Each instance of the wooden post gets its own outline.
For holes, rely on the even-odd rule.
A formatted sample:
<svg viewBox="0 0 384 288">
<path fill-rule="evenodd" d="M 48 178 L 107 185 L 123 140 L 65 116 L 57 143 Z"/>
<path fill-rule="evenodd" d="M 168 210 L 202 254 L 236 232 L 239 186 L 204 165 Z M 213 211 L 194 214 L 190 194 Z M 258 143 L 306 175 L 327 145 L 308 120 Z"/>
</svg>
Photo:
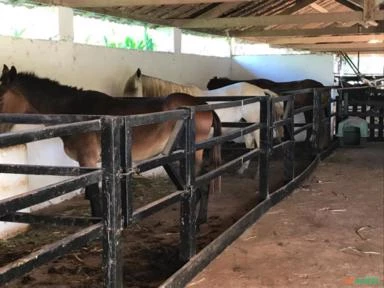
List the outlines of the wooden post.
<svg viewBox="0 0 384 288">
<path fill-rule="evenodd" d="M 314 156 L 317 156 L 319 152 L 319 148 L 320 130 L 320 114 L 321 104 L 320 97 L 319 93 L 317 89 L 313 89 L 313 117 L 312 146 L 312 152 Z"/>
<path fill-rule="evenodd" d="M 262 200 L 269 198 L 269 161 L 270 147 L 272 139 L 270 137 L 270 133 L 271 121 L 270 123 L 271 115 L 271 101 L 270 96 L 265 96 L 260 102 L 260 144 L 259 169 L 259 187 L 261 199 Z"/>
<path fill-rule="evenodd" d="M 180 253 L 180 257 L 183 261 L 187 261 L 196 254 L 196 188 L 194 187 L 195 181 L 195 112 L 194 108 L 190 108 L 190 116 L 185 121 L 185 153 L 184 173 L 185 182 L 184 193 L 181 203 L 181 209 L 180 221 L 181 225 L 180 232 L 181 244 Z"/>
<path fill-rule="evenodd" d="M 132 176 L 131 172 L 132 166 L 132 156 L 131 152 L 132 144 L 132 127 L 129 126 L 129 121 L 126 117 L 122 121 L 120 136 L 121 158 L 120 156 L 121 164 L 121 169 L 122 173 L 121 178 L 121 187 L 122 209 L 122 213 L 124 221 L 124 227 L 128 227 L 128 224 L 132 222 L 133 206 L 133 193 L 131 183 L 132 185 Z"/>
<path fill-rule="evenodd" d="M 104 287 L 113 288 L 123 288 L 122 267 L 122 250 L 121 245 L 122 223 L 121 194 L 120 167 L 121 162 L 120 145 L 121 122 L 119 118 L 108 116 L 102 118 L 102 163 L 103 177 L 102 181 L 103 191 L 103 222 L 104 226 L 103 241 L 103 261 Z"/>
<path fill-rule="evenodd" d="M 292 95 L 291 96 L 288 101 L 288 105 L 287 105 L 286 109 L 288 109 L 287 118 L 291 120 L 287 127 L 286 131 L 288 132 L 289 136 L 289 144 L 288 144 L 283 147 L 284 157 L 284 175 L 285 183 L 287 183 L 291 181 L 294 177 L 294 165 L 294 157 L 295 159 L 294 152 L 295 143 L 294 134 L 294 99 Z"/>
<path fill-rule="evenodd" d="M 73 14 L 73 9 L 65 7 L 58 7 L 58 11 L 59 31 L 59 40 L 64 41 L 73 42 L 74 36 Z"/>
</svg>

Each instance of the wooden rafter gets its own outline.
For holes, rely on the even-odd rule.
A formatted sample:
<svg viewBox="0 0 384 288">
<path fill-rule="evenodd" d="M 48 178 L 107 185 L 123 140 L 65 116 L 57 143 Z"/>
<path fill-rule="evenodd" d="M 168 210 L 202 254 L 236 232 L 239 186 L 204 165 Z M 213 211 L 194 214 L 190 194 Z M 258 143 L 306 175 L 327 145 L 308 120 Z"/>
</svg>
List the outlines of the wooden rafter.
<svg viewBox="0 0 384 288">
<path fill-rule="evenodd" d="M 355 42 L 353 43 L 363 42 L 367 43 L 369 41 L 373 39 L 377 40 L 384 41 L 384 33 L 379 34 L 365 34 L 363 35 L 359 34 L 331 36 L 306 37 L 259 37 L 251 38 L 252 40 L 258 42 L 262 42 L 277 45 L 304 44 L 329 43 L 336 43 Z"/>
<path fill-rule="evenodd" d="M 239 2 L 234 2 L 230 3 L 223 3 L 218 5 L 214 8 L 198 16 L 198 18 L 215 18 L 220 16 L 226 12 L 236 7 L 241 3 Z"/>
<path fill-rule="evenodd" d="M 236 2 L 233 0 L 180 0 L 44 0 L 40 2 L 42 2 L 53 5 L 57 5 L 77 8 L 81 8 L 104 7 L 102 8 L 111 7 L 117 7 L 140 6 L 148 6 L 171 5 L 198 4 L 206 3 L 229 2 Z"/>
<path fill-rule="evenodd" d="M 364 8 L 360 5 L 352 1 L 346 0 L 334 0 L 337 2 L 340 4 L 341 4 L 353 10 L 358 11 L 362 11 L 363 9 Z"/>
<path fill-rule="evenodd" d="M 312 8 L 321 13 L 326 13 L 330 12 L 328 10 L 324 8 L 320 5 L 316 3 L 312 3 L 311 5 L 310 3 L 311 8 Z"/>
<path fill-rule="evenodd" d="M 315 2 L 317 1 L 315 0 L 303 0 L 301 1 L 296 1 L 296 4 L 286 9 L 281 13 L 279 14 L 284 15 L 289 15 L 298 11 L 302 9 Z"/>
<path fill-rule="evenodd" d="M 344 28 L 333 28 L 335 27 L 316 29 L 301 29 L 277 30 L 270 30 L 266 31 L 262 30 L 238 32 L 233 31 L 229 34 L 234 37 L 276 37 L 299 36 L 312 36 L 335 35 L 344 35 L 360 33 L 382 33 L 384 28 L 380 25 L 377 27 L 371 27 L 364 29 L 359 27 L 355 25 L 355 26 Z"/>
<path fill-rule="evenodd" d="M 195 19 L 189 20 L 185 19 L 181 20 L 176 18 L 173 22 L 174 25 L 183 28 L 195 29 L 198 28 L 218 28 L 222 29 L 246 26 L 259 26 L 282 25 L 296 24 L 299 25 L 314 23 L 350 22 L 359 22 L 363 20 L 363 12 L 359 12 L 355 11 L 356 12 L 326 13 L 328 14 L 317 13 L 294 15 L 281 15 L 267 16 L 245 17 L 234 17 L 210 19 Z M 375 11 L 372 16 L 372 20 L 384 20 L 384 11 Z"/>
<path fill-rule="evenodd" d="M 353 51 L 383 51 L 384 49 L 384 44 L 382 43 L 375 44 L 361 43 L 333 43 L 329 44 L 312 44 L 284 45 L 285 46 L 277 45 L 272 45 L 272 47 L 285 48 L 290 48 L 300 50 L 323 51 L 346 51 L 344 50 Z"/>
</svg>

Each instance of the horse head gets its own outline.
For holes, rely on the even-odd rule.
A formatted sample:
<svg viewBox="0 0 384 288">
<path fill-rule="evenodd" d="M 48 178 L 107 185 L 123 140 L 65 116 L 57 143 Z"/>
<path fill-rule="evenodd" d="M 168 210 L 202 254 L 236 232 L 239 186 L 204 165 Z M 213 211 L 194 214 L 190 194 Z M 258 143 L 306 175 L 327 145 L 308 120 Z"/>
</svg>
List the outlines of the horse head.
<svg viewBox="0 0 384 288">
<path fill-rule="evenodd" d="M 13 65 L 10 70 L 7 65 L 4 64 L 1 76 L 0 77 L 0 113 L 24 113 L 28 111 L 29 104 L 26 100 L 17 90 L 11 89 L 12 85 L 17 77 L 17 72 L 15 67 Z M 14 125 L 13 123 L 0 123 L 0 133 L 4 133 L 10 131 Z"/>
<path fill-rule="evenodd" d="M 143 91 L 142 74 L 140 68 L 137 69 L 137 70 L 127 81 L 124 88 L 124 97 L 143 97 Z"/>
<path fill-rule="evenodd" d="M 18 74 L 15 66 L 12 66 L 10 70 L 7 65 L 4 65 L 2 73 L 0 77 L 0 105 L 1 113 L 33 113 L 35 110 L 30 104 L 26 97 L 23 94 L 22 90 L 18 85 L 17 80 Z"/>
<path fill-rule="evenodd" d="M 272 115 L 273 121 L 277 121 L 285 119 L 284 118 L 284 106 L 283 102 L 280 101 L 275 103 L 274 104 L 272 108 Z M 283 126 L 279 126 L 274 129 L 274 137 L 276 137 L 277 138 L 279 142 L 281 142 L 284 136 L 284 128 Z M 279 97 L 279 95 L 272 91 L 268 89 L 264 89 L 265 94 L 274 97 Z"/>
<path fill-rule="evenodd" d="M 11 66 L 11 69 L 9 69 L 7 65 L 4 64 L 3 67 L 2 73 L 0 77 L 1 86 L 6 86 L 10 84 L 15 80 L 17 73 L 15 66 Z"/>
<path fill-rule="evenodd" d="M 208 90 L 212 90 L 217 89 L 230 85 L 234 84 L 237 82 L 225 77 L 219 77 L 215 76 L 208 81 L 207 86 L 206 86 Z"/>
</svg>

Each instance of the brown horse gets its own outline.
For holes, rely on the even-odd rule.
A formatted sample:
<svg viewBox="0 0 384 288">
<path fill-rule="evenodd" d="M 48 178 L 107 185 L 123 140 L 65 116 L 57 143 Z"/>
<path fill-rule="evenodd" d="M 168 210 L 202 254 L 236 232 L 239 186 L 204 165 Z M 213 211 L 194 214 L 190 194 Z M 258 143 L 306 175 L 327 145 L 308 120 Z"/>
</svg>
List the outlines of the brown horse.
<svg viewBox="0 0 384 288">
<path fill-rule="evenodd" d="M 16 68 L 12 66 L 10 70 L 5 64 L 1 78 L 0 95 L 0 105 L 2 113 L 26 113 L 49 114 L 79 114 L 102 115 L 131 115 L 173 110 L 183 106 L 193 106 L 206 103 L 197 98 L 184 94 L 175 94 L 159 98 L 114 98 L 100 92 L 80 89 L 62 85 L 55 81 L 44 78 L 40 78 L 31 73 L 17 73 Z M 133 162 L 152 157 L 162 152 L 166 146 L 175 125 L 175 120 L 160 123 L 136 127 L 133 128 L 133 141 L 131 150 Z M 79 162 L 79 166 L 96 167 L 100 159 L 101 146 L 100 141 L 101 133 L 89 132 L 70 136 L 62 137 L 65 151 L 71 158 Z M 196 134 L 195 141 L 201 141 L 209 138 L 211 126 L 214 126 L 214 136 L 221 135 L 221 124 L 216 114 L 212 111 L 197 112 L 195 119 Z M 101 215 L 100 193 L 97 184 L 86 188 L 86 196 L 91 202 L 92 215 L 97 216 Z M 219 166 L 221 161 L 220 148 L 218 144 L 213 148 L 212 159 L 215 166 Z M 201 172 L 203 161 L 203 151 L 199 149 L 196 153 L 196 173 Z"/>
<path fill-rule="evenodd" d="M 290 90 L 297 90 L 309 88 L 315 88 L 324 87 L 323 84 L 315 80 L 307 79 L 296 81 L 281 82 L 277 82 L 267 79 L 259 78 L 261 79 L 241 80 L 232 80 L 228 78 L 224 77 L 215 77 L 210 79 L 206 86 L 210 90 L 218 89 L 219 88 L 230 85 L 240 82 L 246 82 L 260 87 L 264 89 L 269 89 L 277 93 L 278 93 Z"/>
<path fill-rule="evenodd" d="M 294 90 L 298 90 L 310 88 L 320 88 L 325 86 L 321 83 L 311 79 L 306 79 L 298 81 L 280 82 L 275 82 L 271 80 L 266 79 L 238 80 L 232 80 L 228 78 L 224 77 L 223 78 L 213 77 L 207 84 L 207 89 L 212 90 L 231 85 L 241 82 L 246 82 L 255 85 L 264 89 L 268 89 L 278 94 L 288 91 Z M 299 93 L 295 95 L 294 104 L 296 109 L 298 108 L 314 104 L 313 103 L 313 93 Z M 324 106 L 327 104 L 330 97 L 329 91 L 327 91 L 322 93 L 321 100 Z M 313 114 L 313 110 L 304 112 L 304 115 L 306 123 L 312 122 Z M 311 128 L 306 135 L 307 142 L 310 138 L 312 132 Z"/>
</svg>

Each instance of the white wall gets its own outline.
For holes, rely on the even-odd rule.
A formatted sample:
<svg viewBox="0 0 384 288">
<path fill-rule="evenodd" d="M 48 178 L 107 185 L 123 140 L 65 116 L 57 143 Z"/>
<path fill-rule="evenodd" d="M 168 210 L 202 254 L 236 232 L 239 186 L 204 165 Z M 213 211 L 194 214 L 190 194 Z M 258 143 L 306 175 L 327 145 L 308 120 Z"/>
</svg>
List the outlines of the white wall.
<svg viewBox="0 0 384 288">
<path fill-rule="evenodd" d="M 62 140 L 58 138 L 54 138 L 30 143 L 23 145 L 18 145 L 0 149 L 0 163 L 5 164 L 22 164 L 41 165 L 64 166 L 78 166 L 77 162 L 73 161 L 64 153 Z M 64 180 L 66 177 L 55 176 L 51 176 L 12 174 L 0 174 L 0 200 L 27 192 L 44 186 Z M 0 222 L 0 238 L 8 238 L 27 228 L 27 225 L 12 223 Z M 52 203 L 57 203 L 70 198 L 80 193 L 79 189 L 62 197 L 58 197 L 24 210 L 22 211 L 32 211 L 40 209 Z M 15 125 L 11 131 L 19 131 L 29 129 L 34 129 L 42 127 L 37 125 Z"/>
<path fill-rule="evenodd" d="M 306 79 L 312 79 L 320 82 L 324 85 L 333 85 L 333 55 L 329 54 L 297 54 L 293 55 L 266 55 L 244 56 L 237 56 L 233 57 L 232 62 L 231 73 L 229 78 L 234 79 L 245 79 L 266 78 L 277 82 L 292 81 Z M 302 113 L 295 116 L 295 121 L 298 123 L 305 123 L 304 115 Z M 306 132 L 303 132 L 295 136 L 295 141 L 304 141 L 306 136 Z"/>
<path fill-rule="evenodd" d="M 315 80 L 320 82 L 324 85 L 333 85 L 333 55 L 327 54 L 299 54 L 295 55 L 268 55 L 246 56 L 237 56 L 233 57 L 232 66 L 230 76 L 234 79 L 243 79 L 264 78 L 279 82 L 288 81 L 301 80 L 307 78 Z"/>
<path fill-rule="evenodd" d="M 47 77 L 57 80 L 62 84 L 73 85 L 87 89 L 97 90 L 115 96 L 122 96 L 125 81 L 140 67 L 145 74 L 181 83 L 195 84 L 201 87 L 205 87 L 209 78 L 216 75 L 219 70 L 223 76 L 229 75 L 231 60 L 227 58 L 209 57 L 194 55 L 177 54 L 161 52 L 149 52 L 107 48 L 95 46 L 76 44 L 69 42 L 21 39 L 0 36 L 0 64 L 15 65 L 18 71 L 31 71 L 42 77 Z"/>
<path fill-rule="evenodd" d="M 28 178 L 26 175 L 14 174 L 0 174 L 0 200 L 25 192 L 28 188 Z M 25 164 L 27 161 L 27 156 L 26 145 L 19 145 L 0 149 L 0 163 L 5 164 Z M 10 237 L 19 232 L 26 229 L 26 225 L 23 225 L 11 223 L 0 222 L 0 238 Z"/>
<path fill-rule="evenodd" d="M 0 36 L 0 64 L 15 65 L 18 71 L 27 71 L 34 72 L 39 76 L 54 79 L 63 84 L 76 86 L 86 89 L 98 90 L 114 96 L 121 96 L 126 79 L 140 67 L 143 73 L 181 83 L 188 83 L 197 85 L 204 88 L 208 79 L 218 71 L 224 76 L 229 75 L 231 59 L 190 55 L 123 50 L 76 44 L 66 42 L 20 39 Z M 10 163 L 48 165 L 77 166 L 78 164 L 67 157 L 63 150 L 62 141 L 56 138 L 3 149 L 0 149 L 0 163 Z M 18 194 L 63 180 L 63 177 L 51 176 L 0 174 L 0 200 Z M 0 238 L 8 237 L 21 230 L 25 229 L 25 225 L 5 223 L 0 222 Z M 50 203 L 56 203 L 69 197 L 61 197 L 32 208 L 33 211 Z M 26 129 L 26 125 L 15 125 L 16 130 Z"/>
<path fill-rule="evenodd" d="M 35 72 L 39 76 L 54 79 L 63 84 L 78 86 L 79 88 L 99 90 L 114 96 L 121 96 L 125 82 L 139 66 L 145 74 L 176 82 L 194 84 L 204 89 L 209 79 L 215 76 L 239 79 L 266 78 L 277 81 L 287 81 L 311 78 L 319 81 L 326 85 L 332 84 L 333 59 L 331 55 L 238 56 L 233 59 L 169 53 L 134 51 L 76 44 L 68 42 L 20 39 L 0 36 L 0 64 L 15 65 L 18 70 Z M 51 140 L 41 141 L 18 147 L 0 150 L 0 163 L 24 163 L 44 165 L 78 165 L 64 154 L 61 140 L 57 138 Z M 25 176 L 0 175 L 0 199 L 4 199 L 13 193 L 20 193 L 62 180 L 62 177 L 40 176 L 31 175 Z"/>
</svg>

